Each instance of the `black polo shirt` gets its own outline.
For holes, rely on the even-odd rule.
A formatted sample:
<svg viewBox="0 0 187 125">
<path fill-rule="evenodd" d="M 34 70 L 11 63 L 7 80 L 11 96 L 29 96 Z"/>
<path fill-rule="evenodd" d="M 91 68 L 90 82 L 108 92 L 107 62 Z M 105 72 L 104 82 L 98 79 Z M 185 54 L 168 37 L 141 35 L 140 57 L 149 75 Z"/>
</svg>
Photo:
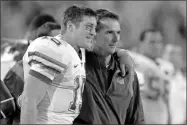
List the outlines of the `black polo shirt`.
<svg viewBox="0 0 187 125">
<path fill-rule="evenodd" d="M 86 52 L 86 83 L 84 88 L 83 97 L 83 102 L 81 110 L 80 115 L 75 119 L 74 124 L 143 124 L 144 122 L 144 118 L 142 105 L 140 97 L 139 87 L 137 77 L 137 75 L 133 76 L 135 77 L 133 83 L 128 83 L 129 75 L 126 75 L 123 79 L 120 75 L 120 72 L 116 58 L 115 54 L 113 55 L 112 56 L 110 64 L 108 68 L 102 66 L 97 55 L 91 52 Z"/>
</svg>

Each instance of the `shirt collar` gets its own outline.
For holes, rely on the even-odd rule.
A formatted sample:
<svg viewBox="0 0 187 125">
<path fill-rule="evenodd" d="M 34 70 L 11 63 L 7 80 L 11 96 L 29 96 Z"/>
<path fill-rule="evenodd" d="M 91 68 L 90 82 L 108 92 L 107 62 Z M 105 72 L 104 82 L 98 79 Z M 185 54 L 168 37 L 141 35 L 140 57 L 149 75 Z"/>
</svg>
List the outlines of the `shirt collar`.
<svg viewBox="0 0 187 125">
<path fill-rule="evenodd" d="M 116 62 L 113 55 L 111 55 L 111 59 L 109 63 L 109 66 L 106 68 L 109 70 L 114 70 L 116 65 Z"/>
</svg>

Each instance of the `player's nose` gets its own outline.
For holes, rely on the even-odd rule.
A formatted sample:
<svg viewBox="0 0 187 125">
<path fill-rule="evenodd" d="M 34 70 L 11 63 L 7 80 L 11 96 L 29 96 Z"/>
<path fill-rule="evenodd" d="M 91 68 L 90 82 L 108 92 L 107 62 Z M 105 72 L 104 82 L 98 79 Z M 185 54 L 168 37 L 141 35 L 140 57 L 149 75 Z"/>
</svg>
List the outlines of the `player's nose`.
<svg viewBox="0 0 187 125">
<path fill-rule="evenodd" d="M 94 28 L 89 32 L 91 33 L 89 33 L 92 38 L 94 38 L 96 36 L 96 32 Z"/>
</svg>

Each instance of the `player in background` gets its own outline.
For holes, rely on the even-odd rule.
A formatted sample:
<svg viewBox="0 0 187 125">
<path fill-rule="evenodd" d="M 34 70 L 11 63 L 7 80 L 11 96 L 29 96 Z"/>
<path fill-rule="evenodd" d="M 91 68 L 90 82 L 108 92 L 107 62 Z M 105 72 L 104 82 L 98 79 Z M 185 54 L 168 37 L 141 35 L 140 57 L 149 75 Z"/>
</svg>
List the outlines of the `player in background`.
<svg viewBox="0 0 187 125">
<path fill-rule="evenodd" d="M 3 80 L 14 99 L 16 106 L 16 111 L 11 114 L 7 119 L 7 124 L 19 124 L 20 120 L 20 108 L 17 103 L 17 100 L 18 98 L 21 94 L 23 90 L 24 84 L 23 62 L 22 59 L 23 53 L 21 53 L 17 59 L 18 62 L 10 69 Z M 28 46 L 21 51 L 24 52 L 25 52 L 27 48 L 32 41 L 38 37 L 45 36 L 52 36 L 56 35 L 53 33 L 55 32 L 60 29 L 60 25 L 56 23 L 55 19 L 50 15 L 46 14 L 41 14 L 37 16 L 32 20 L 30 25 L 29 26 L 28 32 L 31 34 L 29 36 L 27 32 L 27 37 L 25 37 L 26 42 L 27 40 L 26 44 L 21 44 L 23 45 L 21 46 L 26 45 Z M 15 46 L 15 49 L 18 49 L 17 46 Z M 20 59 L 22 60 L 19 60 Z"/>
<path fill-rule="evenodd" d="M 175 71 L 172 75 L 171 80 L 171 88 L 170 93 L 169 100 L 171 115 L 171 124 L 184 124 L 186 121 L 186 77 L 185 73 L 182 72 L 182 70 L 185 66 L 184 62 L 182 58 L 182 49 L 179 45 L 167 44 L 166 48 L 165 46 L 165 51 L 163 57 L 165 59 L 173 63 L 174 67 L 175 67 Z"/>
<path fill-rule="evenodd" d="M 24 38 L 22 39 L 12 39 L 2 38 L 2 41 L 6 43 L 0 48 L 3 49 L 3 52 L 1 56 L 1 79 L 3 80 L 8 71 L 20 60 L 21 60 L 28 46 L 35 38 L 40 36 L 43 35 L 53 35 L 55 31 L 60 29 L 60 27 L 52 16 L 48 14 L 41 14 L 33 18 L 30 23 L 27 31 Z M 38 31 L 38 29 L 40 26 L 40 31 Z M 49 22 L 46 24 L 44 23 Z"/>
<path fill-rule="evenodd" d="M 61 27 L 60 26 L 54 18 L 54 17 L 48 14 L 40 14 L 36 16 L 31 20 L 31 21 L 28 27 L 28 29 L 23 40 L 23 41 L 27 46 L 26 48 L 22 50 L 18 48 L 19 52 L 19 55 L 14 59 L 17 61 L 21 60 L 27 49 L 27 48 L 33 40 L 34 40 L 38 37 L 45 36 L 54 36 L 58 34 L 54 34 L 56 31 L 57 30 L 59 35 L 60 29 Z"/>
<path fill-rule="evenodd" d="M 145 118 L 145 123 L 148 124 L 165 124 L 170 123 L 170 116 L 168 100 L 169 91 L 170 83 L 170 78 L 169 74 L 172 74 L 173 70 L 173 65 L 169 62 L 165 60 L 161 59 L 162 54 L 164 45 L 162 39 L 163 41 L 163 37 L 160 31 L 153 29 L 148 29 L 144 31 L 143 31 L 140 36 L 140 44 L 137 49 L 137 52 L 130 52 L 129 54 L 131 55 L 135 62 L 135 68 L 137 72 L 140 84 L 140 88 L 143 106 L 144 110 Z M 168 67 L 167 69 L 165 66 L 166 64 Z M 163 69 L 164 71 L 160 70 Z"/>
<path fill-rule="evenodd" d="M 62 22 L 61 34 L 54 37 L 47 36 L 45 37 L 40 37 L 33 41 L 28 48 L 23 58 L 24 78 L 24 89 L 22 94 L 18 100 L 20 102 L 21 110 L 21 124 L 72 124 L 73 120 L 77 117 L 80 111 L 82 102 L 82 92 L 84 87 L 85 77 L 86 77 L 84 65 L 85 61 L 84 49 L 79 49 L 82 48 L 90 49 L 92 44 L 92 40 L 95 36 L 96 20 L 96 13 L 91 9 L 83 6 L 79 6 L 73 5 L 66 9 Z"/>
</svg>

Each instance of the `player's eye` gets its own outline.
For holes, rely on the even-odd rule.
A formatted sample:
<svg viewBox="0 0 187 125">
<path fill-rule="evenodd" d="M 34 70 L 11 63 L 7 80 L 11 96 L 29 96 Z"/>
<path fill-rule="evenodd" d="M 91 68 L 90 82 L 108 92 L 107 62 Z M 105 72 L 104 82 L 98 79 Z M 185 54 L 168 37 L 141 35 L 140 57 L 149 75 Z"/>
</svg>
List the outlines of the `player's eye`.
<svg viewBox="0 0 187 125">
<path fill-rule="evenodd" d="M 92 27 L 90 26 L 86 26 L 86 30 L 90 32 L 92 29 Z"/>
<path fill-rule="evenodd" d="M 107 31 L 106 34 L 112 34 L 114 32 L 110 31 Z"/>
</svg>

